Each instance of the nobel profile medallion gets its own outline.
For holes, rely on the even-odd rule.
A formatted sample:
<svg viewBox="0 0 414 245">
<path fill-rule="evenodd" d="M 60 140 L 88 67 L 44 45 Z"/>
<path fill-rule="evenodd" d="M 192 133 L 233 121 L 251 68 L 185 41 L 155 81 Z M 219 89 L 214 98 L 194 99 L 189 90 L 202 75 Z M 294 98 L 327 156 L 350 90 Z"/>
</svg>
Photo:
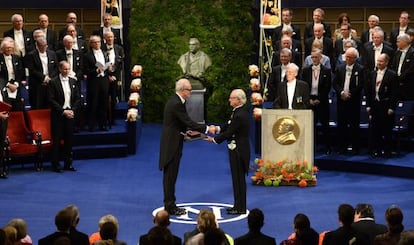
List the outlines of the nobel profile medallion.
<svg viewBox="0 0 414 245">
<path fill-rule="evenodd" d="M 273 124 L 272 133 L 273 137 L 279 144 L 284 145 L 289 145 L 295 143 L 298 138 L 300 134 L 300 129 L 295 119 L 291 117 L 281 117 Z"/>
</svg>

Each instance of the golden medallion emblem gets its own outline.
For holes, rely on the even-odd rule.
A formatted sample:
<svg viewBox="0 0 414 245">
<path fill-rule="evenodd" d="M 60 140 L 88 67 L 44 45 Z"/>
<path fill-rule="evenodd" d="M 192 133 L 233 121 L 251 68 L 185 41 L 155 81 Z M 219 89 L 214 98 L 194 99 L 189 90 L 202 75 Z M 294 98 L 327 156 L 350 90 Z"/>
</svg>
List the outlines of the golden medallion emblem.
<svg viewBox="0 0 414 245">
<path fill-rule="evenodd" d="M 295 143 L 298 138 L 300 134 L 300 129 L 295 119 L 291 117 L 281 117 L 273 124 L 272 133 L 273 137 L 279 144 L 284 145 L 289 145 Z"/>
</svg>

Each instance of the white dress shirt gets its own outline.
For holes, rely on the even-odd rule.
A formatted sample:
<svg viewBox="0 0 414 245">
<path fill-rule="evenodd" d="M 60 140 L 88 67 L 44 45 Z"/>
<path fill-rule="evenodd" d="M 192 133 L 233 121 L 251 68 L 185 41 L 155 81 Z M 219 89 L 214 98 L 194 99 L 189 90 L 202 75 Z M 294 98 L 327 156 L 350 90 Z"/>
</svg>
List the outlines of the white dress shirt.
<svg viewBox="0 0 414 245">
<path fill-rule="evenodd" d="M 70 99 L 71 97 L 71 91 L 69 81 L 69 77 L 64 77 L 60 74 L 59 76 L 63 90 L 64 94 L 64 100 L 63 109 L 70 109 L 71 107 Z"/>
<path fill-rule="evenodd" d="M 287 87 L 288 103 L 288 109 L 293 109 L 292 106 L 293 101 L 295 92 L 296 83 L 296 79 L 292 81 L 288 81 L 287 83 Z"/>
</svg>

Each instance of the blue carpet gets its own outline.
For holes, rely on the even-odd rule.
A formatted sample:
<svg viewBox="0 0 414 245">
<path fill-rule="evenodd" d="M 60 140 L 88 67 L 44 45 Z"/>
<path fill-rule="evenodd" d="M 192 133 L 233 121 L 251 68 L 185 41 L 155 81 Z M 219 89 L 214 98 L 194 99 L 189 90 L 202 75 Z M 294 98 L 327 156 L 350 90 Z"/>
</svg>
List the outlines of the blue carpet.
<svg viewBox="0 0 414 245">
<path fill-rule="evenodd" d="M 54 215 L 60 209 L 69 204 L 76 204 L 82 213 L 78 229 L 88 234 L 96 231 L 99 218 L 103 215 L 110 213 L 118 217 L 120 224 L 119 239 L 124 240 L 129 244 L 136 244 L 139 236 L 149 230 L 152 225 L 152 211 L 162 207 L 162 173 L 158 169 L 158 151 L 161 125 L 144 124 L 137 154 L 115 159 L 77 160 L 74 164 L 78 171 L 58 174 L 49 171 L 33 172 L 30 166 L 22 168 L 14 166 L 8 180 L 0 180 L 0 226 L 4 225 L 12 218 L 21 217 L 27 221 L 29 232 L 36 244 L 38 239 L 54 231 Z M 338 224 L 336 210 L 339 203 L 349 203 L 354 205 L 360 202 L 367 202 L 374 205 L 377 222 L 384 223 L 384 210 L 393 203 L 400 206 L 404 213 L 404 223 L 407 229 L 414 229 L 414 179 L 401 178 L 321 170 L 318 176 L 318 186 L 309 188 L 283 187 L 276 188 L 248 185 L 248 209 L 258 207 L 265 212 L 265 223 L 264 232 L 276 238 L 278 242 L 286 238 L 292 231 L 292 221 L 295 214 L 299 212 L 306 213 L 310 218 L 313 227 L 319 232 L 336 228 Z M 186 142 L 177 185 L 177 203 L 207 203 L 232 204 L 232 190 L 227 155 L 226 144 L 216 145 L 202 141 Z M 220 226 L 235 238 L 247 231 L 246 218 L 224 223 L 229 217 L 223 213 Z M 173 222 L 170 227 L 173 233 L 181 237 L 185 231 L 192 230 L 194 225 Z M 190 213 L 187 222 L 195 220 L 195 214 Z"/>
</svg>

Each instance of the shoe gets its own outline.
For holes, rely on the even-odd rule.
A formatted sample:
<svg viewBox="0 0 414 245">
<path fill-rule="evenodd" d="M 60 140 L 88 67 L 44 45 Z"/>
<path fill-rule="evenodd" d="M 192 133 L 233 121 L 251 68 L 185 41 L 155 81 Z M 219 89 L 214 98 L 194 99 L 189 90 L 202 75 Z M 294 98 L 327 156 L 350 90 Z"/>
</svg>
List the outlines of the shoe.
<svg viewBox="0 0 414 245">
<path fill-rule="evenodd" d="M 232 208 L 226 208 L 227 213 L 228 212 L 235 209 L 233 208 L 235 207 L 230 207 Z"/>
<path fill-rule="evenodd" d="M 171 210 L 167 210 L 167 212 L 171 215 L 179 216 L 183 215 L 187 213 L 185 209 L 181 208 L 177 208 L 179 207 L 176 208 Z"/>
<path fill-rule="evenodd" d="M 8 176 L 7 172 L 3 171 L 1 172 L 0 173 L 0 178 L 5 179 L 9 178 L 8 177 Z"/>
<path fill-rule="evenodd" d="M 53 171 L 57 173 L 62 173 L 63 172 L 62 168 L 58 165 L 54 165 L 53 167 Z"/>
<path fill-rule="evenodd" d="M 242 214 L 246 214 L 246 210 L 243 211 L 235 209 L 230 209 L 232 210 L 227 211 L 227 214 L 233 215 Z"/>
<path fill-rule="evenodd" d="M 75 171 L 73 172 L 78 171 L 71 165 L 67 165 L 69 166 L 65 166 L 64 169 L 64 170 L 69 171 Z"/>
</svg>

